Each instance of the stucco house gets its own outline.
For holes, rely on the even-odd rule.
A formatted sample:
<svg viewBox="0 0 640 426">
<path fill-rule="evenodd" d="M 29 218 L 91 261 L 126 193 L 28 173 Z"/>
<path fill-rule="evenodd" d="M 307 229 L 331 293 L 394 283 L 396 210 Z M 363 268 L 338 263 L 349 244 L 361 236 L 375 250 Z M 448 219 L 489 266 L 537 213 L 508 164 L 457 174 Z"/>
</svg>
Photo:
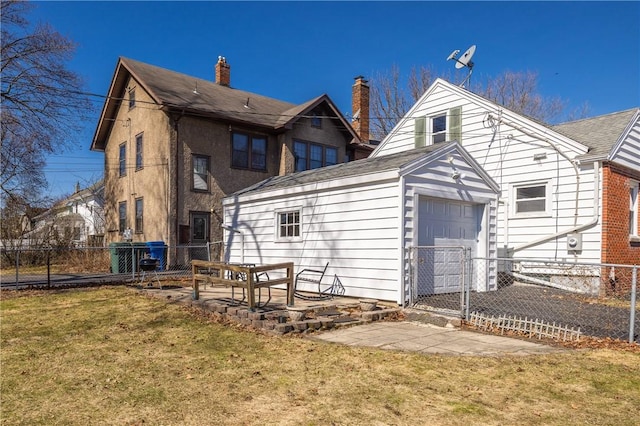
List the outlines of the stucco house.
<svg viewBox="0 0 640 426">
<path fill-rule="evenodd" d="M 103 246 L 105 226 L 104 213 L 104 185 L 101 181 L 82 190 L 78 184 L 73 194 L 57 202 L 49 209 L 25 222 L 25 227 L 23 237 L 24 245 L 34 244 L 39 246 L 43 244 L 71 246 Z"/>
<path fill-rule="evenodd" d="M 473 256 L 496 257 L 496 217 L 498 186 L 457 142 L 429 146 L 269 179 L 234 193 L 223 200 L 224 211 L 226 260 L 232 262 L 263 264 L 293 261 L 297 271 L 307 268 L 321 269 L 328 262 L 326 284 L 338 279 L 345 295 L 356 297 L 370 297 L 404 304 L 410 297 L 410 274 L 417 273 L 431 283 L 431 293 L 460 291 L 462 265 L 433 267 L 436 262 L 446 263 L 446 259 L 415 259 L 419 271 L 411 271 L 409 247 L 421 245 L 464 246 L 471 248 Z M 473 289 L 479 291 L 496 289 L 496 268 L 493 264 L 483 276 L 474 281 Z M 298 282 L 298 291 L 318 291 L 314 284 Z"/>
<path fill-rule="evenodd" d="M 457 140 L 499 185 L 501 190 L 497 234 L 501 257 L 618 264 L 640 264 L 640 231 L 638 197 L 640 178 L 640 108 L 633 109 L 551 126 L 527 118 L 453 84 L 437 79 L 374 151 L 372 157 L 390 155 L 417 147 L 435 145 L 452 140 Z"/>
<path fill-rule="evenodd" d="M 121 57 L 118 61 L 91 146 L 91 150 L 104 152 L 106 216 L 106 243 L 121 241 L 124 230 L 131 229 L 133 242 L 163 241 L 170 246 L 185 244 L 201 244 L 222 239 L 222 208 L 221 201 L 224 196 L 270 177 L 344 162 L 370 153 L 373 149 L 360 141 L 357 133 L 325 93 L 302 104 L 294 104 L 233 88 L 229 63 L 221 56 L 215 66 L 216 81 L 204 80 L 134 60 Z"/>
</svg>

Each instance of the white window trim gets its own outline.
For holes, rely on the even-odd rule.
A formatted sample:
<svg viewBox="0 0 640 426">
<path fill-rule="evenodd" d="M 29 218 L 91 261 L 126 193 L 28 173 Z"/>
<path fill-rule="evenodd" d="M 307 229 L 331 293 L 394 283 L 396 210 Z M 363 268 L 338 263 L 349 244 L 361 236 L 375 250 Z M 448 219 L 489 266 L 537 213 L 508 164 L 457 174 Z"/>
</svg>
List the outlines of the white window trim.
<svg viewBox="0 0 640 426">
<path fill-rule="evenodd" d="M 447 109 L 445 111 L 435 114 L 430 115 L 428 118 L 428 123 L 429 129 L 428 133 L 429 137 L 429 145 L 437 144 L 434 141 L 434 136 L 437 134 L 443 134 L 446 136 L 442 142 L 436 142 L 438 143 L 442 143 L 447 141 L 448 137 L 447 137 L 450 126 L 449 119 L 449 113 Z M 434 120 L 442 116 L 446 117 L 445 118 L 445 130 L 435 133 L 433 129 Z"/>
<path fill-rule="evenodd" d="M 295 206 L 295 207 L 276 209 L 274 213 L 274 233 L 275 237 L 273 241 L 282 243 L 293 242 L 298 242 L 302 241 L 303 229 L 303 210 L 302 206 Z M 297 211 L 299 214 L 299 226 L 300 232 L 298 236 L 290 237 L 280 237 L 280 215 L 284 213 L 292 213 Z"/>
<path fill-rule="evenodd" d="M 537 181 L 514 183 L 510 185 L 509 194 L 509 202 L 510 206 L 509 211 L 509 218 L 528 218 L 551 217 L 552 197 L 552 187 L 551 180 L 539 180 Z M 527 212 L 516 212 L 516 203 L 517 189 L 524 187 L 542 186 L 543 184 L 545 187 L 545 211 Z"/>
<path fill-rule="evenodd" d="M 635 241 L 640 240 L 640 236 L 638 232 L 638 223 L 640 220 L 640 183 L 637 181 L 630 181 L 630 192 L 629 196 L 630 200 L 630 204 L 629 209 L 634 212 L 632 227 L 634 232 L 629 234 L 630 238 Z M 631 191 L 635 191 L 633 195 L 634 199 L 632 197 Z M 633 201 L 633 205 L 631 204 Z"/>
</svg>

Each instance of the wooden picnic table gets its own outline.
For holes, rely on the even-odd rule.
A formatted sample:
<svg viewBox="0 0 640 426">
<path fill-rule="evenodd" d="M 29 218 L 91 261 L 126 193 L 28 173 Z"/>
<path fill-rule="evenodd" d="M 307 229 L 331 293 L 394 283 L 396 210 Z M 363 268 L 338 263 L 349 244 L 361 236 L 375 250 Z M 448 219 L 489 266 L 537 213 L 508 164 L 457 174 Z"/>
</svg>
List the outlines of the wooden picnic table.
<svg viewBox="0 0 640 426">
<path fill-rule="evenodd" d="M 216 261 L 192 260 L 193 298 L 199 300 L 199 283 L 202 282 L 216 286 L 231 287 L 239 287 L 246 291 L 248 307 L 252 310 L 256 308 L 255 290 L 283 284 L 287 284 L 287 306 L 294 306 L 294 266 L 293 262 L 257 266 L 245 264 L 235 264 Z M 269 280 L 267 272 L 275 276 L 277 271 L 284 272 L 284 277 Z M 267 277 L 266 281 L 262 280 L 258 276 Z"/>
</svg>

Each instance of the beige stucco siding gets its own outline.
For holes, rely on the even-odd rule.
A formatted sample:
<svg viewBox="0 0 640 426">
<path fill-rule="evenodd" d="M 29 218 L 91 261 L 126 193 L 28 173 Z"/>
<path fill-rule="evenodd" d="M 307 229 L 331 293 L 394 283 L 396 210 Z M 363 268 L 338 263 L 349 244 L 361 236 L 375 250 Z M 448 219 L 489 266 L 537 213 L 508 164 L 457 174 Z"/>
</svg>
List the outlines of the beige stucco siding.
<svg viewBox="0 0 640 426">
<path fill-rule="evenodd" d="M 127 87 L 136 89 L 136 106 L 130 109 L 128 102 L 128 91 L 122 94 L 123 100 L 111 129 L 105 148 L 105 211 L 107 227 L 107 242 L 120 241 L 121 237 L 118 231 L 118 206 L 120 202 L 127 201 L 127 226 L 134 229 L 135 223 L 135 199 L 142 197 L 144 205 L 144 221 L 142 233 L 134 233 L 134 241 L 166 240 L 168 234 L 167 223 L 167 193 L 169 189 L 168 150 L 168 138 L 170 126 L 168 118 L 134 80 L 129 80 Z M 136 137 L 141 134 L 143 138 L 143 167 L 136 170 Z M 126 143 L 126 176 L 119 176 L 119 150 L 122 143 Z"/>
</svg>

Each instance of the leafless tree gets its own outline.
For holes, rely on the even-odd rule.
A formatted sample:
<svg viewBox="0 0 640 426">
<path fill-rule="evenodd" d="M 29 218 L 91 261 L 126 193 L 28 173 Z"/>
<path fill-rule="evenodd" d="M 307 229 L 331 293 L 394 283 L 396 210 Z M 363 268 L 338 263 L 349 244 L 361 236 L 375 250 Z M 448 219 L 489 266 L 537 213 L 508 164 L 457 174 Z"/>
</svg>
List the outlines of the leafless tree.
<svg viewBox="0 0 640 426">
<path fill-rule="evenodd" d="M 82 90 L 83 84 L 79 76 L 65 67 L 75 50 L 75 44 L 46 24 L 30 26 L 26 16 L 32 5 L 24 1 L 12 0 L 1 0 L 1 48 L 0 52 L 1 98 L 0 122 L 1 160 L 0 192 L 3 204 L 10 198 L 30 203 L 37 199 L 46 185 L 43 168 L 47 154 L 60 152 L 69 147 L 74 134 L 80 129 L 81 122 L 94 107 L 87 96 Z"/>
<path fill-rule="evenodd" d="M 400 68 L 393 64 L 389 70 L 375 75 L 371 79 L 371 127 L 374 137 L 378 139 L 384 138 L 413 105 L 424 93 L 437 77 L 451 81 L 451 74 L 438 74 L 430 67 L 412 68 L 406 82 L 402 81 Z M 569 120 L 586 117 L 589 108 L 587 104 L 583 105 L 571 112 L 566 112 L 567 103 L 558 97 L 545 97 L 538 93 L 538 75 L 534 71 L 520 72 L 506 71 L 496 77 L 488 79 L 486 85 L 471 85 L 470 90 L 509 109 L 540 121 L 547 122 L 558 120 L 564 113 Z"/>
</svg>

